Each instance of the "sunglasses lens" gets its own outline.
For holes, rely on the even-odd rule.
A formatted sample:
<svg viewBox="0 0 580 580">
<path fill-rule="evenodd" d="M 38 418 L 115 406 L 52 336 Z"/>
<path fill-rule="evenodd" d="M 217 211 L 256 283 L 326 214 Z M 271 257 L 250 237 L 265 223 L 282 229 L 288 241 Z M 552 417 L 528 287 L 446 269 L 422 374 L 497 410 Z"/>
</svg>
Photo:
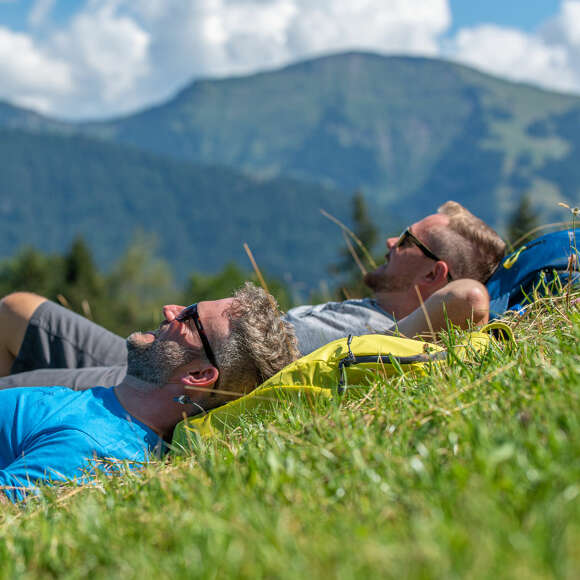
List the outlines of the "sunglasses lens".
<svg viewBox="0 0 580 580">
<path fill-rule="evenodd" d="M 396 247 L 401 247 L 405 245 L 409 238 L 409 233 L 406 229 L 399 237 L 399 238 L 397 242 Z"/>
<path fill-rule="evenodd" d="M 193 316 L 193 312 L 196 308 L 195 309 L 196 305 L 191 305 L 193 306 L 189 306 L 184 309 L 176 316 L 176 320 L 180 321 L 184 321 L 192 317 Z"/>
</svg>

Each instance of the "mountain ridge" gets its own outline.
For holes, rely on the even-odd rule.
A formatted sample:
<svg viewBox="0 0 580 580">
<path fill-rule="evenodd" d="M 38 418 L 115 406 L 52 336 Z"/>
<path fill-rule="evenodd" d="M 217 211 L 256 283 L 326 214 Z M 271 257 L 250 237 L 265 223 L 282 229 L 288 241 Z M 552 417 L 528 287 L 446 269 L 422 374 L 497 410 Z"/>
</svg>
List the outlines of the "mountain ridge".
<svg viewBox="0 0 580 580">
<path fill-rule="evenodd" d="M 63 190 L 69 197 L 69 221 L 62 221 L 66 207 L 53 215 L 54 227 L 89 227 L 86 218 L 102 218 L 119 203 L 139 206 L 138 214 L 122 213 L 134 227 L 155 225 L 150 218 L 158 213 L 155 198 L 166 198 L 174 210 L 162 219 L 176 222 L 170 244 L 200 246 L 203 237 L 192 238 L 174 205 L 186 201 L 189 183 L 202 183 L 199 211 L 212 216 L 214 229 L 226 218 L 232 243 L 239 246 L 249 228 L 261 232 L 254 244 L 265 249 L 267 267 L 284 276 L 282 263 L 308 256 L 309 263 L 295 266 L 301 280 L 312 282 L 337 253 L 335 232 L 328 231 L 315 206 L 318 200 L 341 219 L 348 220 L 350 198 L 355 190 L 362 189 L 383 235 L 434 210 L 447 199 L 456 199 L 500 231 L 522 195 L 529 193 L 544 222 L 566 220 L 557 202 L 580 206 L 580 98 L 503 80 L 461 65 L 438 59 L 380 55 L 356 51 L 291 64 L 281 69 L 222 79 L 199 79 L 182 88 L 173 99 L 140 112 L 112 120 L 86 123 L 66 123 L 0 102 L 0 120 L 4 150 L 3 203 L 41 203 L 35 189 L 63 204 Z M 217 269 L 230 259 L 231 251 L 220 240 L 218 252 L 196 262 L 201 269 Z M 11 233 L 0 246 L 3 256 L 28 239 L 16 222 L 3 228 Z M 92 188 L 91 178 L 104 185 L 100 208 L 97 190 L 90 204 L 70 205 L 70 200 Z M 111 248 L 110 243 L 93 233 L 94 243 Z M 289 215 L 292 226 L 276 227 Z M 19 216 L 29 229 L 31 214 Z M 59 169 L 67 175 L 64 185 L 58 174 Z M 172 261 L 192 260 L 193 253 Z M 217 201 L 227 210 L 220 212 L 214 207 Z M 19 146 L 10 151 L 10 137 Z M 169 245 L 161 250 L 171 258 Z"/>
<path fill-rule="evenodd" d="M 395 206 L 397 213 L 405 213 L 403 200 L 430 197 L 433 186 L 437 203 L 454 196 L 475 207 L 483 191 L 471 192 L 474 182 L 469 176 L 493 172 L 487 190 L 499 211 L 493 212 L 484 203 L 484 218 L 500 228 L 509 209 L 513 209 L 524 191 L 542 187 L 541 172 L 562 147 L 555 134 L 548 138 L 528 134 L 529 125 L 580 106 L 580 98 L 496 78 L 465 66 L 438 59 L 384 56 L 368 53 L 352 52 L 295 63 L 278 70 L 222 79 L 199 80 L 185 87 L 169 102 L 123 120 L 90 125 L 89 131 L 112 140 L 128 143 L 162 154 L 203 162 L 217 162 L 263 176 L 287 175 L 328 184 L 348 192 L 361 187 L 378 206 Z M 472 152 L 472 162 L 466 167 L 453 162 L 468 147 Z M 449 176 L 459 176 L 449 189 L 436 178 L 443 168 Z M 535 167 L 522 169 L 520 157 L 531 153 Z M 563 184 L 551 182 L 548 189 L 559 190 L 563 201 Z M 551 211 L 536 194 L 541 209 L 548 215 Z M 474 160 L 480 156 L 485 160 L 480 168 Z M 513 186 L 518 179 L 522 187 Z M 409 220 L 419 215 L 410 213 Z"/>
</svg>

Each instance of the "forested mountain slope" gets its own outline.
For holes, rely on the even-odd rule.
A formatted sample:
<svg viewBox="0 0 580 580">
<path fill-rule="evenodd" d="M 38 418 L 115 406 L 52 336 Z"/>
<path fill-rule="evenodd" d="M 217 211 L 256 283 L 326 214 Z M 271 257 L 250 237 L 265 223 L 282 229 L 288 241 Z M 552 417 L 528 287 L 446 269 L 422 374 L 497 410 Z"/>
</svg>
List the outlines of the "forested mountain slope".
<svg viewBox="0 0 580 580">
<path fill-rule="evenodd" d="M 282 69 L 244 77 L 196 81 L 167 103 L 126 118 L 84 127 L 108 139 L 125 142 L 174 157 L 233 166 L 261 175 L 291 175 L 333 185 L 347 192 L 361 187 L 379 206 L 396 208 L 410 220 L 422 214 L 426 206 L 433 207 L 449 198 L 460 200 L 494 224 L 500 227 L 523 193 L 528 191 L 547 219 L 552 219 L 557 201 L 566 200 L 573 203 L 580 198 L 580 187 L 575 177 L 580 165 L 578 150 L 580 143 L 580 98 L 504 81 L 449 62 L 421 58 L 380 56 L 362 53 L 348 53 L 302 62 Z"/>
<path fill-rule="evenodd" d="M 338 228 L 320 215 L 319 208 L 325 208 L 346 221 L 350 212 L 350 197 L 329 188 L 282 178 L 260 180 L 223 167 L 198 166 L 159 157 L 130 148 L 83 138 L 33 134 L 12 130 L 0 130 L 0 137 L 0 257 L 9 256 L 23 245 L 29 244 L 47 251 L 62 251 L 79 232 L 90 242 L 98 261 L 105 266 L 113 262 L 137 229 L 158 237 L 160 254 L 171 263 L 178 279 L 196 270 L 209 272 L 220 270 L 231 259 L 250 269 L 250 264 L 241 246 L 245 241 L 251 246 L 261 267 L 270 273 L 310 283 L 324 277 L 326 265 L 336 257 L 340 236 Z"/>
</svg>

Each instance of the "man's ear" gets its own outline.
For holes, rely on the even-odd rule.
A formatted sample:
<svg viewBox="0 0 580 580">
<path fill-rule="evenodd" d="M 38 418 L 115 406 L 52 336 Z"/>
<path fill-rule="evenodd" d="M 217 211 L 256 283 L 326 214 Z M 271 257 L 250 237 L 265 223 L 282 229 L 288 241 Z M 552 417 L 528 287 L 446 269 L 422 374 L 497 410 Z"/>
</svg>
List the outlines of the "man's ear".
<svg viewBox="0 0 580 580">
<path fill-rule="evenodd" d="M 446 262 L 441 260 L 434 263 L 433 266 L 425 276 L 427 283 L 431 284 L 435 284 L 439 286 L 444 286 L 448 281 L 449 268 Z"/>
<path fill-rule="evenodd" d="M 180 377 L 178 381 L 186 387 L 206 388 L 214 384 L 219 379 L 219 371 L 213 366 L 207 366 L 200 369 L 191 369 L 185 372 Z"/>
</svg>

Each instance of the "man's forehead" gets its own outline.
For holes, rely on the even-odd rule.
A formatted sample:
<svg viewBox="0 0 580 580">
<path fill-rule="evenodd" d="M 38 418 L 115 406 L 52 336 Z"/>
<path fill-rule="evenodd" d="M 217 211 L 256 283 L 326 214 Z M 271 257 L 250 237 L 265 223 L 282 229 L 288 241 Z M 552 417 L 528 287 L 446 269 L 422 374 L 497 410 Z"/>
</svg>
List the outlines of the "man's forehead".
<svg viewBox="0 0 580 580">
<path fill-rule="evenodd" d="M 432 214 L 427 216 L 421 220 L 413 224 L 410 229 L 416 235 L 424 234 L 428 234 L 431 229 L 438 227 L 446 227 L 449 223 L 449 217 L 443 214 Z"/>
<path fill-rule="evenodd" d="M 211 301 L 203 301 L 199 303 L 198 308 L 201 316 L 205 315 L 208 316 L 220 316 L 224 314 L 232 305 L 234 301 L 234 298 L 227 298 Z"/>
<path fill-rule="evenodd" d="M 229 311 L 234 302 L 234 298 L 229 298 L 212 301 L 203 301 L 198 304 L 198 312 L 202 323 L 206 329 L 206 332 L 209 331 L 211 341 L 211 335 L 225 335 L 229 332 L 230 324 Z"/>
</svg>

